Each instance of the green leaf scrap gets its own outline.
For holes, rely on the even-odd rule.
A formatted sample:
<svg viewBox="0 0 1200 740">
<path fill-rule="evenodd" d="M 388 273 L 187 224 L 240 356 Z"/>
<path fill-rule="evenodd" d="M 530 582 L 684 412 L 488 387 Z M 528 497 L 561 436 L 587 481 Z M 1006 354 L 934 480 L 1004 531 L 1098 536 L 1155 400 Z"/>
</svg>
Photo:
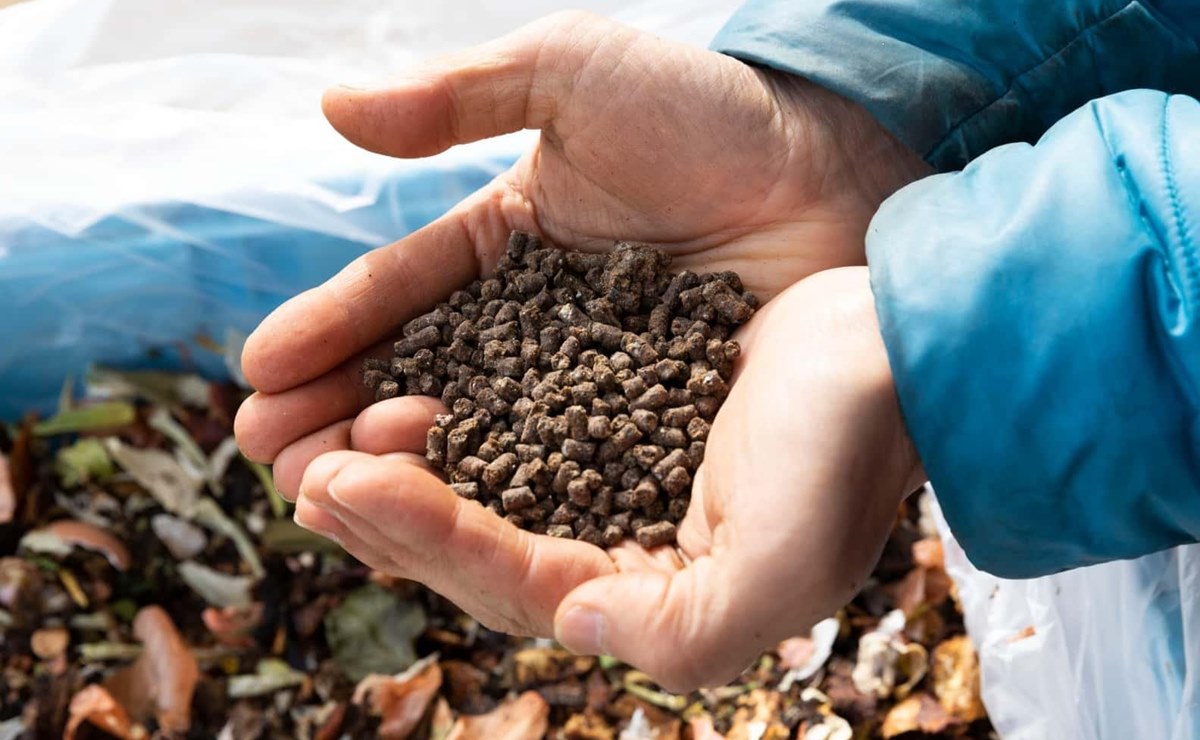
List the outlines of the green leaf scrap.
<svg viewBox="0 0 1200 740">
<path fill-rule="evenodd" d="M 426 628 L 426 616 L 418 603 L 402 600 L 398 595 L 371 583 L 349 594 L 343 602 L 327 614 L 324 621 L 326 635 L 336 662 L 349 678 L 357 682 L 371 673 L 396 674 L 411 666 L 416 660 L 413 642 Z"/>
</svg>

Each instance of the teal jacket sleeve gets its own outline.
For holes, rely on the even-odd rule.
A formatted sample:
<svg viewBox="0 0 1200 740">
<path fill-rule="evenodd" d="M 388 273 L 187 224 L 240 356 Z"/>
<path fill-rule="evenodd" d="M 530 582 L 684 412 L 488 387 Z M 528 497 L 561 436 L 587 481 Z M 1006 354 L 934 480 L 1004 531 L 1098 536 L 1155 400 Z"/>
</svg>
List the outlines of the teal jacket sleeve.
<svg viewBox="0 0 1200 740">
<path fill-rule="evenodd" d="M 911 185 L 886 200 L 868 229 L 868 257 L 878 313 L 905 420 L 952 530 L 975 565 L 1004 577 L 1030 577 L 1107 560 L 1127 558 L 1200 539 L 1200 104 L 1193 98 L 1132 90 L 1092 102 L 1055 124 L 1036 145 L 1012 144 L 993 149 L 959 173 L 937 175 Z"/>
<path fill-rule="evenodd" d="M 957 169 L 978 155 L 1002 143 L 1036 140 L 1050 125 L 1088 101 L 1125 90 L 1143 87 L 1200 96 L 1200 0 L 825 0 L 751 0 L 734 15 L 712 43 L 713 48 L 747 61 L 801 75 L 864 106 L 887 129 L 939 170 Z"/>
</svg>

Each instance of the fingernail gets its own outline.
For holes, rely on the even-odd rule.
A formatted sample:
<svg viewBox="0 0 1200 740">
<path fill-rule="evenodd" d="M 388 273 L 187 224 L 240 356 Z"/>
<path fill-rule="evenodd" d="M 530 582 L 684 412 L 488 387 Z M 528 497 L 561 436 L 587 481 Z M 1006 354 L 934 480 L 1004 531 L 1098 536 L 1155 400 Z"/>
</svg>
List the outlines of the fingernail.
<svg viewBox="0 0 1200 740">
<path fill-rule="evenodd" d="M 345 505 L 336 492 L 336 488 L 335 484 L 337 481 L 337 475 L 335 478 L 329 482 L 326 487 L 326 492 L 330 499 L 339 505 L 345 507 Z"/>
<path fill-rule="evenodd" d="M 556 639 L 571 652 L 582 655 L 599 655 L 604 653 L 603 643 L 605 624 L 604 616 L 598 612 L 582 606 L 576 606 L 569 609 L 559 621 L 556 631 Z"/>
<path fill-rule="evenodd" d="M 344 547 L 341 539 L 331 532 L 310 522 L 302 521 L 303 518 L 302 513 L 308 509 L 298 507 L 294 510 L 293 517 L 294 522 L 299 526 L 313 533 L 330 540 L 336 544 Z M 312 507 L 329 515 L 334 516 L 329 511 L 309 502 Z"/>
</svg>

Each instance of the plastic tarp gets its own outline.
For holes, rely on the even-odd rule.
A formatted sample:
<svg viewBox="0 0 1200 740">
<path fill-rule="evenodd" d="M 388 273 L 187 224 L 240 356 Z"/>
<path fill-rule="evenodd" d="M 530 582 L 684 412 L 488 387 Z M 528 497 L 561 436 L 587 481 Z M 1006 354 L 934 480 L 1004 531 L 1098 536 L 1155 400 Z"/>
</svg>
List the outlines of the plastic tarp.
<svg viewBox="0 0 1200 740">
<path fill-rule="evenodd" d="M 1189 740 L 1200 737 L 1200 704 L 1197 700 L 1197 663 L 1200 653 L 1200 545 L 1181 547 L 1132 560 L 1111 562 L 1035 579 L 1003 580 L 974 569 L 938 512 L 939 528 L 945 542 L 946 567 L 957 587 L 968 631 L 980 654 L 983 698 L 993 724 L 1004 740 L 1124 740 L 1128 739 Z"/>
<path fill-rule="evenodd" d="M 507 167 L 533 141 L 529 132 L 455 149 L 429 160 L 399 161 L 359 151 L 341 139 L 319 115 L 320 92 L 329 84 L 376 82 L 423 58 L 493 38 L 562 6 L 547 0 L 519 3 L 472 0 L 441 3 L 373 0 L 37 0 L 0 11 L 0 419 L 51 408 L 67 375 L 78 376 L 90 362 L 129 367 L 187 367 L 218 376 L 226 370 L 217 347 L 230 336 L 248 333 L 276 304 L 326 279 L 352 258 L 421 227 Z M 738 3 L 734 0 L 665 3 L 593 0 L 578 5 L 672 38 L 704 45 Z"/>
</svg>

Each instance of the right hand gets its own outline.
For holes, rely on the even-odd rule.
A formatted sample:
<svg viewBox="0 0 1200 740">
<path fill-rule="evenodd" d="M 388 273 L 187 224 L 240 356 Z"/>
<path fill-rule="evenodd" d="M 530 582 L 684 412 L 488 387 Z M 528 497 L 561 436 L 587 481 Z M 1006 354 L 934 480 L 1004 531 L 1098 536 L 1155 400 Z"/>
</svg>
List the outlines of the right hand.
<svg viewBox="0 0 1200 740">
<path fill-rule="evenodd" d="M 459 144 L 526 128 L 541 129 L 540 141 L 512 168 L 428 227 L 357 259 L 325 284 L 293 299 L 267 318 L 246 344 L 243 361 L 246 377 L 259 391 L 242 406 L 236 423 L 239 443 L 250 458 L 272 463 L 280 492 L 294 498 L 307 468 L 311 477 L 352 457 L 423 451 L 424 433 L 438 407 L 432 399 L 403 398 L 370 407 L 358 374 L 363 356 L 386 356 L 389 339 L 402 324 L 494 266 L 513 228 L 538 233 L 554 242 L 591 250 L 605 250 L 616 238 L 649 242 L 674 254 L 676 269 L 738 271 L 748 288 L 767 300 L 804 276 L 835 266 L 863 263 L 865 227 L 881 200 L 928 169 L 857 106 L 796 77 L 758 70 L 724 55 L 664 41 L 588 14 L 568 13 L 544 19 L 490 44 L 425 65 L 376 90 L 333 89 L 324 98 L 325 113 L 336 129 L 359 146 L 393 156 L 422 158 Z M 551 634 L 555 605 L 582 579 L 612 572 L 611 560 L 597 548 L 495 527 L 479 529 L 471 547 L 429 563 L 420 547 L 377 553 L 390 571 L 447 591 L 491 626 L 529 634 Z M 489 557 L 520 565 L 535 578 L 487 582 L 484 588 L 441 581 L 462 576 L 454 558 Z M 449 511 L 452 493 L 445 486 L 421 485 L 394 492 L 394 506 L 414 511 Z M 417 540 L 425 523 L 410 522 Z M 474 572 L 488 572 L 487 563 L 475 563 Z"/>
</svg>

